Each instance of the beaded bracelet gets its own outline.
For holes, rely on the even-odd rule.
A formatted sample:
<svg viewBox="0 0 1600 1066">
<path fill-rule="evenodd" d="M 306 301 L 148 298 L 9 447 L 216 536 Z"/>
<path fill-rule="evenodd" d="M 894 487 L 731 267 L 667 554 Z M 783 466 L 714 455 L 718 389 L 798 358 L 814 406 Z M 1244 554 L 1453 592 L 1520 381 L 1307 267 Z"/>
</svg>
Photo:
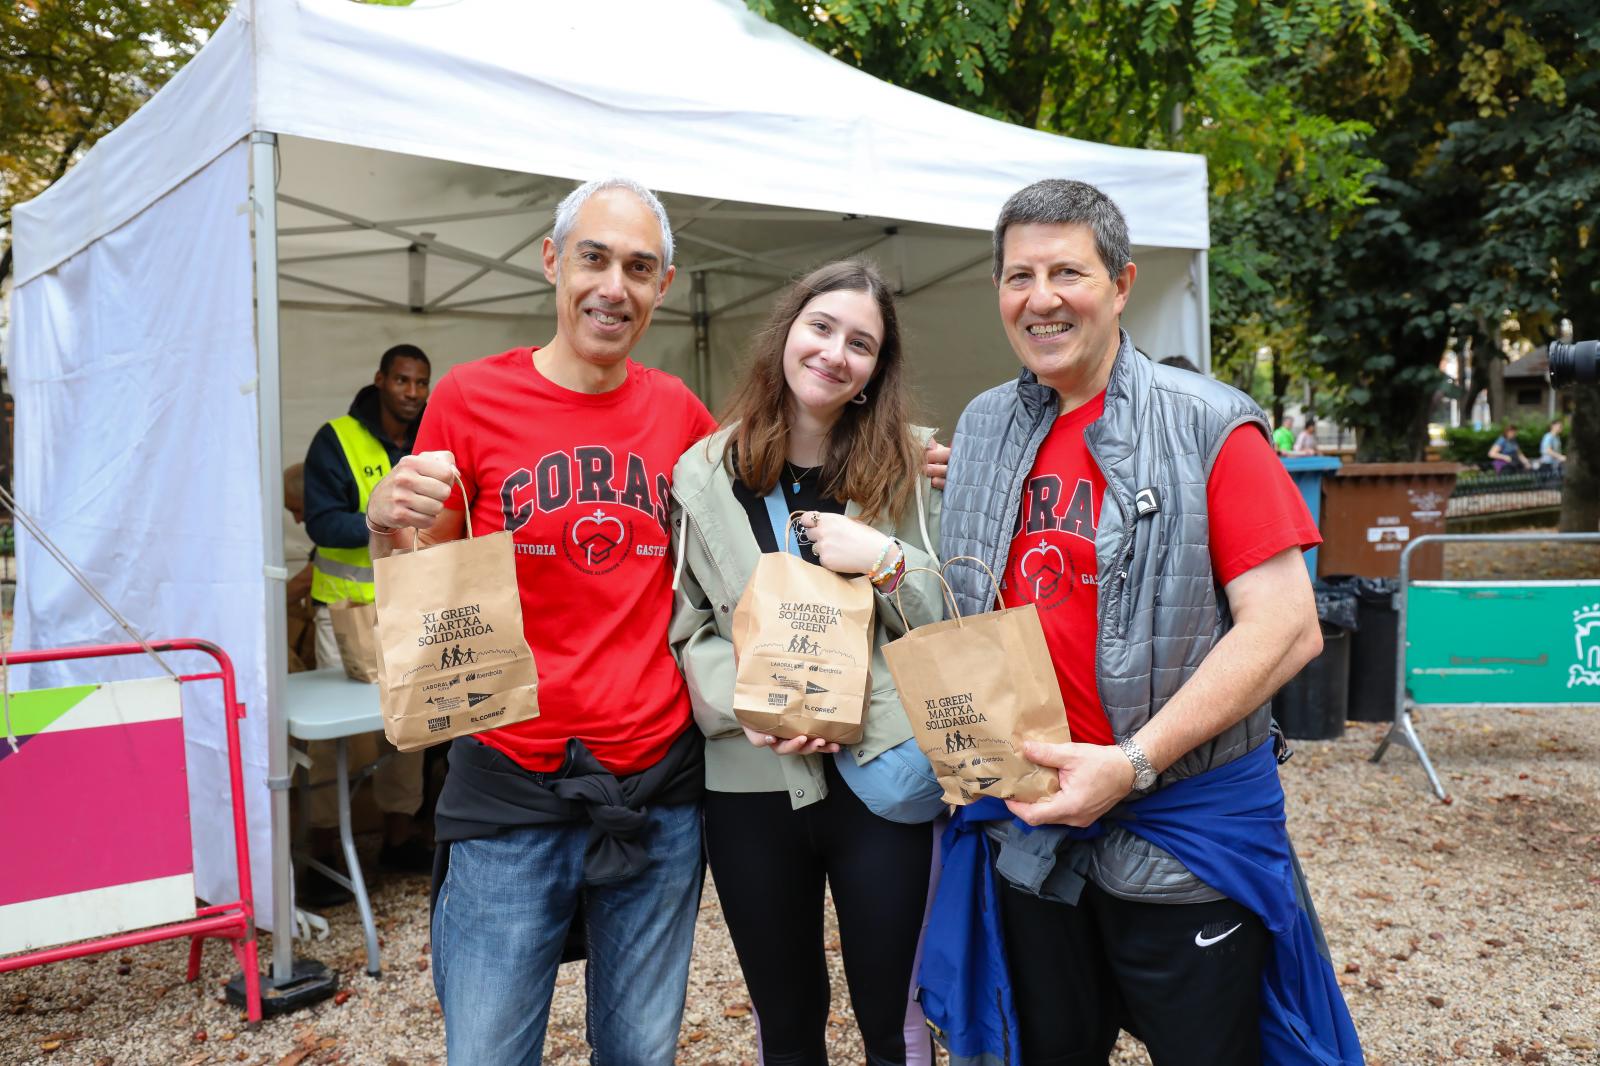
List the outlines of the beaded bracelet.
<svg viewBox="0 0 1600 1066">
<path fill-rule="evenodd" d="M 885 548 L 873 570 L 868 573 L 869 579 L 875 586 L 879 586 L 894 576 L 895 573 L 903 571 L 905 564 L 905 554 L 903 546 L 896 538 L 890 538 L 890 542 Z M 890 547 L 898 549 L 896 563 L 887 570 L 879 572 Z"/>
<path fill-rule="evenodd" d="M 883 585 L 876 587 L 881 595 L 888 596 L 892 595 L 898 590 L 904 579 L 907 571 L 903 554 L 900 561 L 891 573 L 891 579 Z"/>
<path fill-rule="evenodd" d="M 886 541 L 877 559 L 873 565 L 867 572 L 868 579 L 875 583 L 881 576 L 880 571 L 890 550 L 898 543 L 894 538 L 890 537 Z"/>
</svg>

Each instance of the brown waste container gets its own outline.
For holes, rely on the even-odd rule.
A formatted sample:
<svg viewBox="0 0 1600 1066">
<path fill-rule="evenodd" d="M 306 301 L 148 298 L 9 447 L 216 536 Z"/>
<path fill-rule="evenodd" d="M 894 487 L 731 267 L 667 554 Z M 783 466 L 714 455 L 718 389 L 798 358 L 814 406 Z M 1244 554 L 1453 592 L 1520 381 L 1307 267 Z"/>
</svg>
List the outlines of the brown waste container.
<svg viewBox="0 0 1600 1066">
<path fill-rule="evenodd" d="M 1318 560 L 1318 575 L 1354 575 L 1368 577 L 1398 577 L 1401 553 L 1411 541 L 1426 534 L 1444 533 L 1447 508 L 1460 466 L 1452 463 L 1379 463 L 1346 465 L 1322 482 L 1323 499 L 1320 525 L 1324 538 Z M 1415 580 L 1438 580 L 1442 575 L 1443 545 L 1431 545 L 1412 554 L 1410 573 Z"/>
</svg>

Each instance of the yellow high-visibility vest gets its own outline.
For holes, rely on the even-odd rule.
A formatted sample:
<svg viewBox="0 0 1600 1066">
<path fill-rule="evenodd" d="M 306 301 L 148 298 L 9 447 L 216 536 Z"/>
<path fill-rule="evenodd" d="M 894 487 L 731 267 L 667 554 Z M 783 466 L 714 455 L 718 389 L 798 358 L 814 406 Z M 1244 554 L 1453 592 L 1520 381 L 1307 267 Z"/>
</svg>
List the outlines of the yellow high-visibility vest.
<svg viewBox="0 0 1600 1066">
<path fill-rule="evenodd" d="M 338 548 L 318 545 L 313 561 L 312 600 L 322 603 L 334 603 L 345 600 L 360 603 L 375 602 L 375 590 L 372 561 L 368 547 Z M 345 415 L 331 422 L 359 491 L 359 509 L 364 513 L 373 489 L 390 469 L 388 453 L 384 445 L 353 416 Z"/>
</svg>

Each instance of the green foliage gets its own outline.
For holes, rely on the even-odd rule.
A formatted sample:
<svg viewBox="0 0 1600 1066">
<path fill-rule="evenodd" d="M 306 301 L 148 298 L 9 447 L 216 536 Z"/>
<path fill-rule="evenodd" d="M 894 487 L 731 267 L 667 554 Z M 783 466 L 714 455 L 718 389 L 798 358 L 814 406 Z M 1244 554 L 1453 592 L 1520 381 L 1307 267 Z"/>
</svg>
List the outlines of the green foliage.
<svg viewBox="0 0 1600 1066">
<path fill-rule="evenodd" d="M 1321 87 L 1331 79 L 1377 78 L 1395 55 L 1423 44 L 1387 0 L 1308 0 L 1298 3 L 1246 0 L 932 0 L 869 3 L 859 0 L 746 0 L 752 8 L 840 59 L 879 77 L 970 110 L 1076 137 L 1124 146 L 1204 153 L 1211 181 L 1213 360 L 1220 373 L 1248 374 L 1248 362 L 1261 344 L 1272 345 L 1298 377 L 1322 375 L 1305 357 L 1311 345 L 1306 304 L 1294 278 L 1309 271 L 1354 213 L 1366 207 L 1379 163 L 1365 145 L 1374 128 L 1368 117 L 1337 114 Z"/>
<path fill-rule="evenodd" d="M 1429 45 L 1379 73 L 1325 87 L 1325 108 L 1340 118 L 1366 121 L 1374 130 L 1364 144 L 1383 167 L 1372 183 L 1373 200 L 1322 248 L 1322 262 L 1291 280 L 1306 304 L 1315 357 L 1343 387 L 1335 399 L 1336 414 L 1361 428 L 1362 454 L 1422 454 L 1416 411 L 1425 410 L 1443 381 L 1436 368 L 1450 337 L 1472 337 L 1478 349 L 1492 344 L 1509 312 L 1523 335 L 1543 341 L 1562 312 L 1571 314 L 1583 335 L 1600 332 L 1600 250 L 1589 238 L 1600 222 L 1600 35 L 1600 8 L 1586 0 L 1504 0 L 1463 10 L 1422 3 L 1412 10 L 1412 24 Z M 1376 381 L 1374 355 L 1393 359 Z"/>
</svg>

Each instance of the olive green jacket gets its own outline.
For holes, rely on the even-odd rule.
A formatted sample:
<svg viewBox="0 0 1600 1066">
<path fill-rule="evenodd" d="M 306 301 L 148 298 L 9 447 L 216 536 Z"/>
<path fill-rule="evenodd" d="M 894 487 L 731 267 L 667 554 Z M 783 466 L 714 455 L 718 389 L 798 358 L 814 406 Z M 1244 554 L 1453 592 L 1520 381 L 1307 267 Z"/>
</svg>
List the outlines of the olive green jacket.
<svg viewBox="0 0 1600 1066">
<path fill-rule="evenodd" d="M 672 481 L 672 525 L 678 546 L 676 592 L 668 641 L 685 677 L 696 722 L 706 737 L 706 784 L 710 790 L 724 792 L 788 792 L 792 808 L 800 808 L 826 797 L 823 761 L 832 755 L 782 756 L 749 743 L 732 711 L 736 671 L 731 637 L 733 612 L 761 554 L 746 512 L 733 494 L 732 478 L 722 458 L 732 432 L 729 426 L 690 448 L 677 462 Z M 878 595 L 870 676 L 872 689 L 866 712 L 864 737 L 847 752 L 860 765 L 912 736 L 882 653 L 882 646 L 904 634 L 905 626 L 891 598 Z M 935 566 L 941 495 L 919 474 L 918 491 L 925 521 L 920 522 L 916 507 L 898 523 L 883 520 L 874 527 L 901 540 L 909 568 Z M 942 619 L 944 608 L 939 582 L 929 573 L 908 574 L 900 590 L 901 605 L 913 627 Z M 916 438 L 924 443 L 933 431 L 914 426 Z M 859 515 L 857 504 L 849 503 L 845 514 Z"/>
</svg>

